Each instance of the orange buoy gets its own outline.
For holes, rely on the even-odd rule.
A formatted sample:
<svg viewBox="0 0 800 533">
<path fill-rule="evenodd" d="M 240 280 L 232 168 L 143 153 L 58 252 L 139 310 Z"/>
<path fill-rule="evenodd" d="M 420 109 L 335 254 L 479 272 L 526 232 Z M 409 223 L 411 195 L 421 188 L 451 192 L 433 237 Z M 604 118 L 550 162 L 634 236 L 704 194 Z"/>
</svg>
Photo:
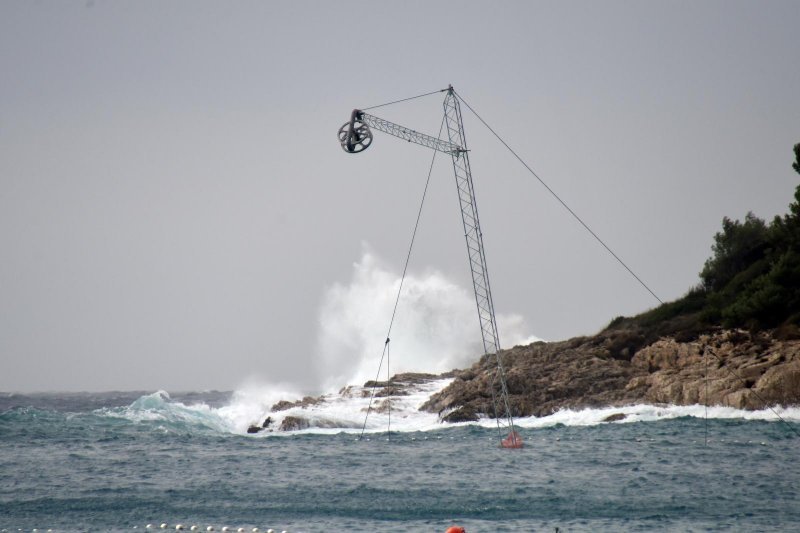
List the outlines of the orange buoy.
<svg viewBox="0 0 800 533">
<path fill-rule="evenodd" d="M 445 533 L 466 533 L 466 531 L 463 527 L 457 526 L 452 526 L 447 529 Z"/>
<path fill-rule="evenodd" d="M 511 431 L 506 438 L 501 440 L 501 446 L 504 448 L 523 448 L 523 442 L 521 436 L 515 431 Z"/>
</svg>

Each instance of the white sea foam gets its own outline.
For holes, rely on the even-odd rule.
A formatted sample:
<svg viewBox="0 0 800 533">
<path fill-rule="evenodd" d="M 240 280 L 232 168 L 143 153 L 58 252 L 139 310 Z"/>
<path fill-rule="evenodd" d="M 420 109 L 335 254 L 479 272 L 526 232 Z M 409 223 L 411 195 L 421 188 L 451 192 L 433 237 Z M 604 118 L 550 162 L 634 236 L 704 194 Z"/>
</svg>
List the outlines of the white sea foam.
<svg viewBox="0 0 800 533">
<path fill-rule="evenodd" d="M 231 431 L 238 433 L 244 433 L 250 425 L 260 425 L 268 414 L 272 406 L 281 400 L 292 401 L 300 399 L 303 395 L 294 387 L 286 383 L 274 384 L 267 384 L 251 381 L 234 392 L 228 405 L 215 409 L 214 412 L 224 421 Z"/>
<path fill-rule="evenodd" d="M 391 425 L 391 430 L 401 432 L 428 431 L 442 428 L 438 415 L 418 410 L 434 393 L 438 392 L 451 383 L 453 379 L 440 379 L 407 388 L 408 395 L 391 397 L 391 411 L 378 410 L 386 398 L 376 397 L 371 399 L 372 389 L 352 386 L 335 393 L 326 394 L 322 403 L 306 407 L 295 407 L 270 415 L 275 419 L 277 426 L 287 416 L 301 417 L 308 421 L 311 427 L 301 431 L 315 433 L 359 432 L 363 429 L 368 432 L 384 432 Z M 371 411 L 367 417 L 367 409 Z"/>
<path fill-rule="evenodd" d="M 577 410 L 564 409 L 545 417 L 531 417 L 521 418 L 515 421 L 522 428 L 542 428 L 562 424 L 566 426 L 590 426 L 604 423 L 605 419 L 611 415 L 618 414 L 624 414 L 625 418 L 614 423 L 650 422 L 685 417 L 720 419 L 760 420 L 771 421 L 779 420 L 777 415 L 788 421 L 800 422 L 800 407 L 766 409 L 754 411 L 741 410 L 730 407 L 694 405 L 684 406 L 637 404 L 623 407 L 611 407 Z"/>
<path fill-rule="evenodd" d="M 418 410 L 434 394 L 451 383 L 453 379 L 439 379 L 406 388 L 408 395 L 391 397 L 391 412 L 379 412 L 379 407 L 386 398 L 377 397 L 370 400 L 371 389 L 354 386 L 323 396 L 320 403 L 271 412 L 271 406 L 280 399 L 299 399 L 299 395 L 286 395 L 277 387 L 251 385 L 248 389 L 236 392 L 228 405 L 214 409 L 203 403 L 188 405 L 170 400 L 168 395 L 162 391 L 142 397 L 125 409 L 106 413 L 112 416 L 120 416 L 135 421 L 162 421 L 196 425 L 226 433 L 245 434 L 251 424 L 259 425 L 269 415 L 273 421 L 272 428 L 276 430 L 287 416 L 302 418 L 309 423 L 309 428 L 289 433 L 314 433 L 318 434 L 351 433 L 378 433 L 385 432 L 391 422 L 391 430 L 398 432 L 433 431 L 457 426 L 474 425 L 489 428 L 496 426 L 495 419 L 484 418 L 476 422 L 451 424 L 441 422 L 438 415 Z M 706 407 L 701 405 L 675 406 L 638 404 L 628 406 L 575 410 L 565 409 L 544 417 L 528 417 L 516 419 L 515 424 L 524 429 L 538 429 L 556 426 L 590 426 L 603 424 L 609 415 L 624 414 L 626 418 L 612 423 L 623 424 L 642 422 L 654 422 L 686 417 L 721 419 L 777 421 L 779 416 L 789 422 L 800 422 L 800 407 L 780 408 L 749 411 L 725 407 Z M 257 436 L 286 434 L 278 431 L 257 433 Z M 366 411 L 370 404 L 372 409 L 367 418 Z"/>
</svg>

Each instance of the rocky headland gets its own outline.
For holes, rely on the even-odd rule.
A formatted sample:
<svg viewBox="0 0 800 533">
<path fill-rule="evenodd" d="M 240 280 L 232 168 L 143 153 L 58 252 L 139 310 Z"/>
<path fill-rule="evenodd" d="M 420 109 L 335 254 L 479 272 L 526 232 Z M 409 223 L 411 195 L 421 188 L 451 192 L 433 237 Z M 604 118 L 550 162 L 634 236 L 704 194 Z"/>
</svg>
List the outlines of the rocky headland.
<svg viewBox="0 0 800 533">
<path fill-rule="evenodd" d="M 516 416 L 547 415 L 564 408 L 576 409 L 642 403 L 723 405 L 743 409 L 761 409 L 774 405 L 800 405 L 800 184 L 786 214 L 768 222 L 748 212 L 742 221 L 723 217 L 721 230 L 713 236 L 712 253 L 699 274 L 700 282 L 682 297 L 632 317 L 617 317 L 598 335 L 548 343 L 537 343 L 499 352 L 505 369 L 512 413 Z M 431 398 L 423 407 L 449 421 L 471 420 L 493 413 L 492 386 L 497 366 L 495 356 L 485 356 L 470 368 L 457 373 L 454 382 Z M 793 169 L 800 174 L 800 143 L 794 146 Z"/>
<path fill-rule="evenodd" d="M 510 398 L 510 406 L 514 416 L 545 416 L 561 409 L 577 409 L 627 405 L 640 403 L 683 405 L 696 404 L 729 406 L 741 409 L 762 409 L 769 406 L 800 404 L 800 333 L 797 329 L 751 333 L 743 330 L 718 330 L 700 334 L 690 340 L 668 335 L 649 342 L 636 330 L 605 330 L 597 335 L 550 343 L 540 342 L 501 351 Z M 493 413 L 491 389 L 497 366 L 493 356 L 485 356 L 468 369 L 455 372 L 455 379 L 447 388 L 432 396 L 422 409 L 440 414 L 444 421 L 471 421 Z"/>
<path fill-rule="evenodd" d="M 574 410 L 643 404 L 730 406 L 737 409 L 756 410 L 776 406 L 800 405 L 800 328 L 792 326 L 758 332 L 719 328 L 699 333 L 685 330 L 668 335 L 648 338 L 648 331 L 624 327 L 611 327 L 595 335 L 556 342 L 538 342 L 501 351 L 513 417 L 546 416 L 562 409 Z M 437 414 L 443 422 L 475 421 L 482 417 L 493 417 L 492 385 L 497 369 L 496 358 L 492 355 L 482 357 L 468 369 L 456 370 L 440 375 L 417 373 L 397 374 L 387 381 L 370 381 L 361 386 L 349 386 L 332 395 L 305 398 L 293 402 L 281 401 L 273 405 L 263 425 L 252 425 L 248 432 L 267 430 L 274 416 L 277 431 L 295 431 L 314 427 L 339 427 L 335 421 L 321 420 L 311 413 L 316 407 L 348 398 L 373 398 L 371 412 L 383 413 L 424 384 L 447 378 L 453 378 L 448 386 L 430 396 L 419 410 Z M 626 415 L 618 413 L 610 416 L 607 421 L 621 420 Z"/>
</svg>

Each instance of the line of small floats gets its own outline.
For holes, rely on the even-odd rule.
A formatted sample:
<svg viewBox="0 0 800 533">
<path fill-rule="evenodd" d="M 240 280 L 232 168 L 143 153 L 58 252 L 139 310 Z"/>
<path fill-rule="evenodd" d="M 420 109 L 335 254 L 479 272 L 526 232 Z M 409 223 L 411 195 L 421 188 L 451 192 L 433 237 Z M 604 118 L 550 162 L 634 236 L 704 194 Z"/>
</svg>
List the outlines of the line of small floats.
<svg viewBox="0 0 800 533">
<path fill-rule="evenodd" d="M 219 531 L 242 533 L 260 533 L 262 530 L 256 527 L 249 529 L 242 527 L 238 527 L 222 526 Z M 175 531 L 218 531 L 214 526 L 208 526 L 204 529 L 200 526 L 189 526 L 188 528 L 182 524 L 175 524 Z M 173 528 L 168 524 L 164 523 L 158 526 L 152 524 L 148 524 L 143 528 L 146 530 L 163 529 L 165 530 Z M 445 533 L 466 533 L 466 530 L 460 526 L 450 526 Z M 42 532 L 53 533 L 53 529 L 34 529 L 30 530 L 35 533 Z M 265 533 L 279 533 L 274 529 L 264 529 Z M 10 529 L 0 529 L 0 532 L 5 533 L 16 530 Z M 287 530 L 283 529 L 280 533 L 289 533 Z M 139 529 L 139 526 L 133 526 L 133 529 Z M 18 529 L 15 531 L 26 531 L 23 529 Z"/>
<path fill-rule="evenodd" d="M 259 533 L 263 531 L 257 527 L 253 527 L 249 529 L 244 527 L 240 527 L 236 528 L 228 526 L 223 526 L 218 531 L 225 532 L 248 533 Z M 204 530 L 202 526 L 192 525 L 188 527 L 182 524 L 176 524 L 174 530 L 179 531 L 185 530 L 194 531 L 200 531 L 213 532 L 218 530 L 213 526 L 206 526 Z M 168 530 L 173 528 L 165 522 L 157 526 L 152 524 L 148 524 L 143 528 L 146 530 Z M 465 528 L 458 526 L 452 526 L 447 529 L 446 533 L 466 533 Z M 41 532 L 54 533 L 53 529 L 42 530 L 34 528 L 31 531 L 35 533 Z M 277 533 L 277 530 L 271 529 L 263 530 L 266 533 Z M 0 532 L 7 533 L 15 530 L 4 529 L 0 529 Z M 27 530 L 17 529 L 16 532 L 22 532 Z M 290 533 L 286 530 L 281 530 L 281 533 Z M 134 531 L 140 528 L 137 526 L 133 526 Z"/>
<path fill-rule="evenodd" d="M 242 527 L 237 528 L 228 526 L 223 526 L 218 530 L 222 532 L 251 533 L 258 533 L 263 531 L 257 527 L 248 528 Z M 204 528 L 202 526 L 192 525 L 187 527 L 182 524 L 176 524 L 174 527 L 175 530 L 205 531 L 209 532 L 218 531 L 215 527 L 210 525 Z M 145 530 L 163 529 L 161 530 L 171 529 L 171 526 L 165 523 L 161 523 L 158 527 L 153 524 L 148 524 L 145 526 Z M 277 533 L 277 530 L 271 529 L 262 530 L 268 533 Z M 288 533 L 288 530 L 281 530 L 281 533 Z M 134 525 L 134 529 L 138 529 L 138 527 Z"/>
<path fill-rule="evenodd" d="M 236 528 L 227 526 L 223 526 L 218 531 L 225 532 L 248 533 L 259 533 L 263 531 L 257 527 L 248 528 L 240 527 Z M 202 531 L 213 532 L 218 530 L 213 526 L 208 526 L 203 529 L 202 526 L 194 525 L 187 527 L 182 524 L 175 524 L 174 529 L 178 531 L 186 530 L 195 531 Z M 146 530 L 168 530 L 173 528 L 165 522 L 157 526 L 148 523 L 144 528 Z M 445 533 L 466 533 L 465 528 L 458 526 L 450 526 Z M 35 533 L 41 532 L 54 533 L 53 529 L 42 530 L 34 528 L 31 531 Z M 262 530 L 267 533 L 277 533 L 277 530 L 271 529 Z M 0 529 L 0 532 L 7 533 L 15 530 L 4 529 Z M 22 532 L 27 530 L 17 529 L 16 532 Z M 281 530 L 281 533 L 290 533 L 286 530 Z M 133 526 L 134 530 L 139 529 L 138 526 Z"/>
<path fill-rule="evenodd" d="M 166 523 L 159 524 L 161 525 L 148 524 L 142 529 L 147 530 L 166 530 L 173 529 L 179 531 L 185 530 L 194 531 L 200 531 L 215 532 L 213 531 L 244 533 L 257 533 L 261 532 L 270 533 L 278 533 L 278 530 L 272 529 L 267 529 L 263 530 L 257 527 L 248 528 L 242 527 L 236 527 L 224 526 L 218 529 L 213 526 L 204 527 L 196 525 L 186 526 L 182 524 L 176 524 L 174 528 Z M 36 533 L 54 533 L 54 529 L 39 529 L 35 528 L 29 531 Z M 28 530 L 18 529 L 14 530 L 4 529 L 0 529 L 1 533 L 8 533 L 12 531 L 22 532 Z M 132 526 L 132 529 L 138 530 L 140 526 Z M 281 530 L 280 533 L 290 533 L 286 530 Z"/>
</svg>

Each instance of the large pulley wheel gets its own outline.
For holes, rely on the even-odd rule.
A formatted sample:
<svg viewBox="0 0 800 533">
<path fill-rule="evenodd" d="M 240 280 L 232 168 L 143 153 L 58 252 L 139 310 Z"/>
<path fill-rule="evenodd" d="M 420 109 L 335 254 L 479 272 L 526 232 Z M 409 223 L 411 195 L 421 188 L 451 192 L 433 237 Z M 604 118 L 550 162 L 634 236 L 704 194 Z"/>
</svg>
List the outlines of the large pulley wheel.
<svg viewBox="0 0 800 533">
<path fill-rule="evenodd" d="M 354 120 L 351 127 L 351 122 L 346 123 L 338 130 L 338 139 L 344 151 L 350 153 L 358 153 L 364 150 L 370 146 L 373 137 L 369 126 L 365 123 L 359 120 Z"/>
</svg>

